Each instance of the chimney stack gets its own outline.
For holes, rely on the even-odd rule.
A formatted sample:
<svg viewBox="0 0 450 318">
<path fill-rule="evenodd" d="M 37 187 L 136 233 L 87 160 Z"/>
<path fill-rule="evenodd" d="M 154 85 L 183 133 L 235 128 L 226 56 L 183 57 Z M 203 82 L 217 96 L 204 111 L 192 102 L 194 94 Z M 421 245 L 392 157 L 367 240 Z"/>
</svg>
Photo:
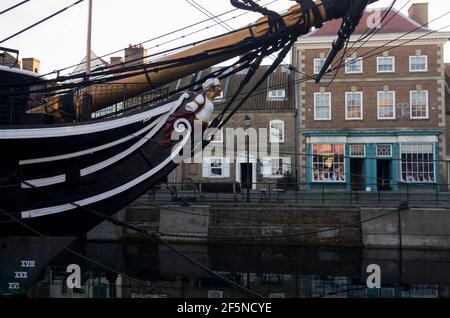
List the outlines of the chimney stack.
<svg viewBox="0 0 450 318">
<path fill-rule="evenodd" d="M 23 58 L 22 61 L 22 65 L 23 63 L 22 69 L 25 70 L 30 71 L 35 73 L 39 73 L 40 69 L 40 62 L 38 59 L 34 58 Z"/>
<path fill-rule="evenodd" d="M 412 4 L 408 11 L 408 13 L 409 17 L 421 25 L 424 25 L 424 27 L 428 28 L 428 21 L 429 23 L 428 16 L 428 6 L 429 6 L 427 2 L 423 3 L 418 3 Z"/>
<path fill-rule="evenodd" d="M 110 62 L 111 66 L 114 66 L 119 65 L 123 63 L 123 58 L 121 57 L 117 57 L 118 56 L 114 57 L 110 57 Z"/>
<path fill-rule="evenodd" d="M 125 49 L 125 66 L 129 67 L 130 66 L 134 66 L 139 65 L 143 63 L 146 63 L 146 59 L 145 57 L 147 54 L 147 50 L 143 47 L 140 45 L 129 45 L 129 47 Z"/>
</svg>

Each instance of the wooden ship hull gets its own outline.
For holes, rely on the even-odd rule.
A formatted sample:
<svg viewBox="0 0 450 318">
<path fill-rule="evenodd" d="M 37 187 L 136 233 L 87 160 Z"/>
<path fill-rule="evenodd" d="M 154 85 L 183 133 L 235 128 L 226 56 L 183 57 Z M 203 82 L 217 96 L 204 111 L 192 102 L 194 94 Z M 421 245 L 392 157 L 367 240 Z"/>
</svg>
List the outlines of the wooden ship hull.
<svg viewBox="0 0 450 318">
<path fill-rule="evenodd" d="M 46 235 L 57 236 L 77 236 L 85 233 L 105 218 L 89 211 L 95 211 L 108 216 L 115 213 L 123 207 L 137 199 L 166 176 L 177 166 L 173 160 L 179 152 L 190 140 L 190 134 L 185 135 L 174 147 L 162 147 L 161 142 L 165 140 L 164 127 L 166 119 L 186 102 L 194 97 L 192 93 L 182 93 L 156 107 L 116 118 L 88 122 L 83 124 L 61 125 L 57 127 L 35 127 L 3 130 L 0 146 L 8 155 L 8 162 L 4 161 L 1 169 L 8 172 L 9 178 L 2 178 L 0 209 L 8 212 L 10 216 L 0 215 L 0 232 L 2 236 L 32 234 L 29 229 L 11 219 L 13 217 L 24 222 L 30 227 Z"/>
<path fill-rule="evenodd" d="M 171 172 L 177 166 L 173 159 L 179 149 L 172 152 L 170 148 L 163 150 L 158 146 L 165 137 L 162 129 L 167 118 L 192 97 L 192 93 L 180 93 L 161 103 L 105 119 L 92 119 L 81 105 L 80 93 L 65 94 L 50 98 L 47 103 L 53 114 L 60 114 L 63 119 L 65 113 L 70 112 L 76 117 L 77 121 L 67 120 L 62 123 L 48 123 L 48 116 L 41 114 L 41 122 L 27 112 L 32 94 L 22 99 L 12 98 L 15 89 L 0 89 L 0 111 L 6 120 L 0 123 L 0 236 L 21 235 L 38 233 L 54 236 L 81 236 L 101 222 L 138 198 Z M 202 56 L 201 60 L 164 70 L 152 71 L 152 64 L 144 65 L 142 74 L 104 83 L 91 85 L 84 90 L 90 95 L 89 114 L 119 102 L 124 96 L 119 89 L 106 95 L 101 93 L 104 85 L 125 86 L 129 83 L 142 84 L 133 86 L 128 91 L 129 96 L 135 96 L 216 64 L 247 53 L 261 46 L 260 39 L 268 34 L 269 24 L 266 17 L 241 30 L 225 35 L 164 58 L 156 62 L 178 61 L 183 58 Z M 306 19 L 300 5 L 296 4 L 282 16 L 287 30 L 310 30 L 317 18 L 311 9 L 310 19 Z M 321 19 L 325 22 L 332 19 L 343 17 L 355 0 L 329 0 L 317 2 Z M 32 75 L 1 67 L 0 72 L 0 84 L 33 80 Z M 189 134 L 180 141 L 180 147 L 190 142 Z M 241 48 L 231 51 L 222 48 L 233 46 Z"/>
</svg>

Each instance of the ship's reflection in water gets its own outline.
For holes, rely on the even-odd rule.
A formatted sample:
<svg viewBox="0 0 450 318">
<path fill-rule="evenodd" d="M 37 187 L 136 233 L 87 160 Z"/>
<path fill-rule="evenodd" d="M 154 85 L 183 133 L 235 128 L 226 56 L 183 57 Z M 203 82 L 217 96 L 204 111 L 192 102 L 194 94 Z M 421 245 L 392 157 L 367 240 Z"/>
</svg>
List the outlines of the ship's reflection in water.
<svg viewBox="0 0 450 318">
<path fill-rule="evenodd" d="M 246 245 L 177 245 L 178 249 L 193 259 L 214 271 L 266 297 L 303 298 L 329 297 L 350 298 L 431 298 L 450 298 L 450 251 L 363 250 L 358 248 L 331 248 Z M 63 249 L 59 254 L 49 248 L 49 241 L 28 243 L 3 241 L 0 245 L 1 295 L 21 295 L 29 297 L 72 298 L 103 298 L 174 297 L 191 298 L 248 297 L 246 293 L 193 265 L 166 247 L 153 243 L 88 243 L 77 241 L 67 246 L 93 260 L 95 264 Z M 367 289 L 367 268 L 372 263 L 381 267 L 381 289 Z M 78 264 L 81 270 L 81 288 L 68 288 L 67 279 L 71 273 L 65 273 L 70 264 Z M 35 260 L 35 269 L 24 269 L 22 260 Z M 28 271 L 27 278 L 17 277 L 17 273 Z M 107 270 L 98 264 L 106 266 L 112 270 Z"/>
</svg>

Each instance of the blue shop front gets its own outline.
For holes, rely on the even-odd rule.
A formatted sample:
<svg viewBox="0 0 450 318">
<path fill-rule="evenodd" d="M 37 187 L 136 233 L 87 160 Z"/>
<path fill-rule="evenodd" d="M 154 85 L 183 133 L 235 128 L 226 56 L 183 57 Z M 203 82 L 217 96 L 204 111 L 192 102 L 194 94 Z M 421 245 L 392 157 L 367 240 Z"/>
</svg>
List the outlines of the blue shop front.
<svg viewBox="0 0 450 318">
<path fill-rule="evenodd" d="M 436 188 L 439 184 L 439 136 L 441 131 L 409 131 L 308 131 L 304 133 L 306 137 L 306 181 L 309 189 L 323 188 L 340 190 L 380 191 L 398 191 L 405 187 L 415 187 Z"/>
</svg>

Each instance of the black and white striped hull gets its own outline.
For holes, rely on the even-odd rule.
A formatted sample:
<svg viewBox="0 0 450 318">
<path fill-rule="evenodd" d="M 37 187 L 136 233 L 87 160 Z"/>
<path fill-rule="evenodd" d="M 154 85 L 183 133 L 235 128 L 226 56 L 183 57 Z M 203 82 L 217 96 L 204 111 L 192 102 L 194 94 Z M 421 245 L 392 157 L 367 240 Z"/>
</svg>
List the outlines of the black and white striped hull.
<svg viewBox="0 0 450 318">
<path fill-rule="evenodd" d="M 155 108 L 111 119 L 69 125 L 4 129 L 0 129 L 0 148 L 2 152 L 0 160 L 0 208 L 30 227 L 46 235 L 57 236 L 78 236 L 85 233 L 101 222 L 103 218 L 89 211 L 94 210 L 107 215 L 112 215 L 138 198 L 176 167 L 173 159 L 178 151 L 171 152 L 171 148 L 163 149 L 158 144 L 164 137 L 163 128 L 168 116 L 177 110 L 185 101 L 191 99 L 192 95 L 184 93 Z M 29 230 L 0 212 L 0 236 L 32 234 Z M 190 140 L 188 133 L 179 144 L 179 150 Z"/>
</svg>

